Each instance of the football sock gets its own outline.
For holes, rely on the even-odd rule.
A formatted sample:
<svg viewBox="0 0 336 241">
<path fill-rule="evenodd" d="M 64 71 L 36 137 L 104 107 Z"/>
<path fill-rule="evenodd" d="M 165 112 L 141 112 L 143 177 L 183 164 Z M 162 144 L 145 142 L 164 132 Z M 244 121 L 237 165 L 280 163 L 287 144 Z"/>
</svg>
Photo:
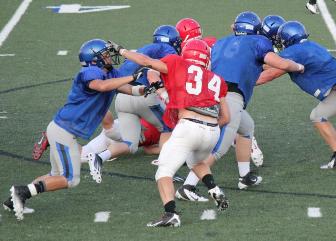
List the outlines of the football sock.
<svg viewBox="0 0 336 241">
<path fill-rule="evenodd" d="M 174 200 L 167 202 L 164 206 L 165 212 L 176 213 L 175 208 L 176 210 L 176 205 Z"/>
<path fill-rule="evenodd" d="M 309 4 L 315 5 L 317 1 L 318 0 L 309 0 Z"/>
<path fill-rule="evenodd" d="M 250 172 L 250 162 L 238 162 L 239 176 L 242 177 L 243 177 Z"/>
<path fill-rule="evenodd" d="M 212 174 L 206 174 L 202 179 L 202 181 L 206 186 L 209 190 L 217 186 L 216 185 L 214 182 L 214 179 Z"/>
<path fill-rule="evenodd" d="M 102 152 L 97 155 L 102 159 L 103 162 L 110 159 L 112 156 L 112 154 L 110 150 L 106 150 Z"/>
<path fill-rule="evenodd" d="M 199 179 L 193 171 L 190 171 L 183 185 L 189 185 L 196 186 L 199 181 Z"/>
</svg>

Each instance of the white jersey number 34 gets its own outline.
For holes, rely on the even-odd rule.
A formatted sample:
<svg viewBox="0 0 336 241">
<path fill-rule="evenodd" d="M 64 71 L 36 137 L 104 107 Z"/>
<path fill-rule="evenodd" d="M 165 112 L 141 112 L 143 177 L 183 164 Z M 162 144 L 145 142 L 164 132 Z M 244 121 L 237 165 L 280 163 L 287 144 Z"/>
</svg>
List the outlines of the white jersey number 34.
<svg viewBox="0 0 336 241">
<path fill-rule="evenodd" d="M 188 69 L 188 73 L 194 76 L 194 79 L 190 79 L 188 80 L 193 82 L 187 82 L 186 85 L 186 89 L 188 93 L 194 95 L 198 95 L 201 93 L 202 89 L 202 85 L 203 71 L 201 67 L 193 65 L 191 65 Z M 214 92 L 214 96 L 215 100 L 219 102 L 219 98 L 221 83 L 221 79 L 216 75 L 215 74 L 208 84 L 208 89 Z"/>
</svg>

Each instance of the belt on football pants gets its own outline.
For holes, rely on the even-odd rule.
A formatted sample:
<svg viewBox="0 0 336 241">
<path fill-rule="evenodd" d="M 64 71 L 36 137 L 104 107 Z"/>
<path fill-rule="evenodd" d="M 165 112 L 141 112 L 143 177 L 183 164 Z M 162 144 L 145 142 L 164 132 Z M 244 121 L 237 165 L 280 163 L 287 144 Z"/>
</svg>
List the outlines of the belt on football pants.
<svg viewBox="0 0 336 241">
<path fill-rule="evenodd" d="M 216 123 L 210 123 L 195 119 L 189 118 L 183 118 L 183 119 L 191 121 L 196 123 L 201 124 L 212 127 L 215 127 L 219 125 Z"/>
</svg>

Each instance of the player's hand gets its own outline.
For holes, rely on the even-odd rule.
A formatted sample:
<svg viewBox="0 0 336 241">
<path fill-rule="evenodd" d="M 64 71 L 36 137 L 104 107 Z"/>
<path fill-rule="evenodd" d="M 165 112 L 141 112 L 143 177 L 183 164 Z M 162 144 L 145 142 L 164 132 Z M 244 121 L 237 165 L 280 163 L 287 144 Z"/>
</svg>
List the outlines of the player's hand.
<svg viewBox="0 0 336 241">
<path fill-rule="evenodd" d="M 304 65 L 300 64 L 298 64 L 299 70 L 298 72 L 303 73 L 304 73 L 305 68 Z"/>
<path fill-rule="evenodd" d="M 144 89 L 145 93 L 144 96 L 146 97 L 150 94 L 154 93 L 157 90 L 164 87 L 163 83 L 161 82 L 163 81 L 156 81 L 158 82 L 153 82 L 149 85 L 151 86 L 145 87 L 145 91 Z"/>
<path fill-rule="evenodd" d="M 109 40 L 107 41 L 109 45 L 108 47 L 111 52 L 114 52 L 120 55 L 120 50 L 124 49 L 125 48 L 120 45 L 110 40 Z"/>
<path fill-rule="evenodd" d="M 145 73 L 151 68 L 145 67 L 141 67 L 132 74 L 133 78 L 133 81 L 135 81 L 139 79 L 140 78 L 145 75 Z"/>
</svg>

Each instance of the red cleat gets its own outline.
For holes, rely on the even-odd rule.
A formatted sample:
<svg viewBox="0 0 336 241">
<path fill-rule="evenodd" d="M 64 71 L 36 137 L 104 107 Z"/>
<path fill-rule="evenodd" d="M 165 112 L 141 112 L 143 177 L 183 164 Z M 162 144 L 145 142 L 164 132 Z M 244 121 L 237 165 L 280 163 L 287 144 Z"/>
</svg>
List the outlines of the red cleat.
<svg viewBox="0 0 336 241">
<path fill-rule="evenodd" d="M 49 144 L 47 137 L 46 132 L 42 132 L 42 136 L 39 142 L 35 143 L 33 149 L 32 154 L 32 158 L 35 160 L 39 160 L 41 157 L 44 151 L 48 148 Z"/>
</svg>

